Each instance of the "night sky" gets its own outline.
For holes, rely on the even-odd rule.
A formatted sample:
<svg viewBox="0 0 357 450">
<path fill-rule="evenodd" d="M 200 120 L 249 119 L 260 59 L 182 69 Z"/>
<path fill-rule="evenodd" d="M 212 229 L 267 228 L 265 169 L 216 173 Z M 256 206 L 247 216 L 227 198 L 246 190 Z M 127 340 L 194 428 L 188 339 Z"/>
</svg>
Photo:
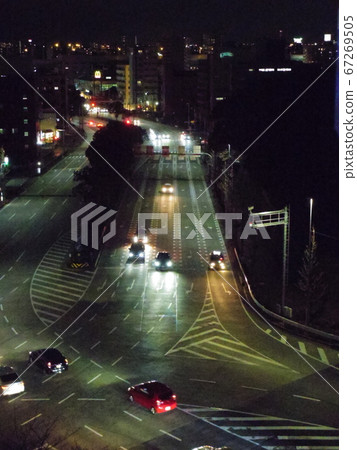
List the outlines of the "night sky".
<svg viewBox="0 0 357 450">
<path fill-rule="evenodd" d="M 322 39 L 324 33 L 336 33 L 338 9 L 338 2 L 334 0 L 120 0 L 1 0 L 0 5 L 0 40 L 7 40 L 31 38 L 37 40 L 73 40 L 92 41 L 97 40 L 113 42 L 121 35 L 155 38 L 177 34 L 200 36 L 203 32 L 228 35 L 228 37 L 244 41 L 266 36 L 271 37 L 276 36 L 281 28 L 288 39 L 302 35 L 306 41 Z"/>
</svg>

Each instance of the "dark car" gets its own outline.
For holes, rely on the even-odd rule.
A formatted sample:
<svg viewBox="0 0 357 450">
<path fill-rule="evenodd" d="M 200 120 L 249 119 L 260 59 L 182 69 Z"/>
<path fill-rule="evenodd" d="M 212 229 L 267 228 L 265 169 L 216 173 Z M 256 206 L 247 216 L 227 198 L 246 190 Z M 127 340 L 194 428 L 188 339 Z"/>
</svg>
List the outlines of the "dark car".
<svg viewBox="0 0 357 450">
<path fill-rule="evenodd" d="M 139 241 L 132 244 L 129 250 L 129 260 L 143 262 L 145 261 L 145 246 L 143 242 Z"/>
<path fill-rule="evenodd" d="M 86 270 L 86 269 L 90 270 L 95 268 L 97 261 L 99 252 L 96 250 L 83 245 L 80 243 L 75 243 L 72 247 L 68 255 L 67 266 L 74 269 Z"/>
<path fill-rule="evenodd" d="M 129 400 L 140 404 L 150 410 L 153 414 L 166 412 L 176 408 L 177 404 L 176 400 L 176 396 L 168 386 L 160 382 L 155 380 L 128 387 Z"/>
<path fill-rule="evenodd" d="M 30 365 L 33 361 L 44 373 L 60 373 L 64 371 L 68 370 L 68 361 L 62 354 L 58 349 L 53 348 L 49 348 L 29 352 L 29 358 L 28 362 Z"/>
<path fill-rule="evenodd" d="M 217 250 L 210 252 L 209 263 L 209 268 L 213 270 L 213 269 L 218 270 L 225 269 L 224 257 L 222 252 L 220 251 L 215 251 Z"/>
<path fill-rule="evenodd" d="M 160 270 L 171 269 L 173 264 L 172 263 L 171 257 L 169 253 L 164 251 L 157 253 L 154 263 L 156 270 Z"/>
</svg>

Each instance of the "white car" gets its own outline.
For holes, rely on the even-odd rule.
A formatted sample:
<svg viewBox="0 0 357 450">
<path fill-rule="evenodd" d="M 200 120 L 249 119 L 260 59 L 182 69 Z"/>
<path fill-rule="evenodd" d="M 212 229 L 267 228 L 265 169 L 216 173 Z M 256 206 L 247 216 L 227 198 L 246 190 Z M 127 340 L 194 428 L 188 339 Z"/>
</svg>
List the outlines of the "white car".
<svg viewBox="0 0 357 450">
<path fill-rule="evenodd" d="M 0 366 L 0 383 L 1 395 L 5 396 L 12 395 L 24 392 L 25 390 L 24 382 L 20 378 L 13 368 L 9 366 Z"/>
</svg>

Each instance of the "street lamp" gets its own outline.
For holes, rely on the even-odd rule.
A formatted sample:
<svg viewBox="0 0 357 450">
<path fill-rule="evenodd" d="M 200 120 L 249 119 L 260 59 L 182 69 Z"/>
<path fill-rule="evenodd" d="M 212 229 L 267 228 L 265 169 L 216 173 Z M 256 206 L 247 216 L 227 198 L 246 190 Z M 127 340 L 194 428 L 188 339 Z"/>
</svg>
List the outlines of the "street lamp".
<svg viewBox="0 0 357 450">
<path fill-rule="evenodd" d="M 312 235 L 312 225 L 313 207 L 313 198 L 310 198 L 310 212 L 309 229 L 309 248 L 311 251 Z"/>
</svg>

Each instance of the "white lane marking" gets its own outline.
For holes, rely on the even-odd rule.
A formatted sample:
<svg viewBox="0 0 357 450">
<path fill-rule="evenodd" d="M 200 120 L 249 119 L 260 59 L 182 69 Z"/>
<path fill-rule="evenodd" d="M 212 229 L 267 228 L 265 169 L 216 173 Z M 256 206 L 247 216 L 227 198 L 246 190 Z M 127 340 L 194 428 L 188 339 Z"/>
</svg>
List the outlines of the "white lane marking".
<svg viewBox="0 0 357 450">
<path fill-rule="evenodd" d="M 17 263 L 21 258 L 25 252 L 25 249 L 16 260 Z"/>
<path fill-rule="evenodd" d="M 18 286 L 16 287 L 15 288 L 11 290 L 9 294 L 11 294 L 15 292 L 18 288 Z"/>
<path fill-rule="evenodd" d="M 320 358 L 324 363 L 329 364 L 329 362 L 327 358 L 326 354 L 323 348 L 317 347 L 318 352 L 320 356 Z"/>
<path fill-rule="evenodd" d="M 70 344 L 70 348 L 78 354 L 81 353 L 79 351 L 72 346 Z"/>
<path fill-rule="evenodd" d="M 111 364 L 113 366 L 119 362 L 122 358 L 122 356 L 120 357 Z"/>
<path fill-rule="evenodd" d="M 3 306 L 4 305 L 0 304 L 0 310 L 3 311 Z"/>
<path fill-rule="evenodd" d="M 227 293 L 229 295 L 231 295 L 231 291 L 227 290 L 226 287 L 225 283 L 221 283 L 223 288 L 226 294 Z"/>
<path fill-rule="evenodd" d="M 39 417 L 43 414 L 41 413 L 38 414 L 30 419 L 22 423 L 21 426 L 23 426 Z"/>
<path fill-rule="evenodd" d="M 139 341 L 137 341 L 130 349 L 132 350 L 133 349 L 141 342 Z"/>
<path fill-rule="evenodd" d="M 272 330 L 270 329 L 266 329 L 266 331 L 264 331 L 268 334 L 271 334 Z"/>
<path fill-rule="evenodd" d="M 91 383 L 100 377 L 102 374 L 98 374 L 98 375 L 94 377 L 94 378 L 87 382 L 87 384 L 90 384 Z"/>
<path fill-rule="evenodd" d="M 30 198 L 26 203 L 25 201 L 25 206 L 27 206 L 31 200 Z"/>
<path fill-rule="evenodd" d="M 215 381 L 200 379 L 190 378 L 191 381 L 204 382 L 208 383 L 212 383 L 214 384 L 217 382 Z"/>
<path fill-rule="evenodd" d="M 96 313 L 88 320 L 91 321 L 97 316 L 97 313 Z"/>
<path fill-rule="evenodd" d="M 147 331 L 147 334 L 151 333 L 154 329 L 154 327 L 151 328 L 151 329 Z"/>
<path fill-rule="evenodd" d="M 117 375 L 115 375 L 115 377 L 128 384 L 132 384 L 130 382 L 122 378 Z"/>
<path fill-rule="evenodd" d="M 107 399 L 103 398 L 77 398 L 78 401 L 104 401 Z"/>
<path fill-rule="evenodd" d="M 92 349 L 93 349 L 100 344 L 101 341 L 96 342 L 92 347 L 89 348 Z"/>
<path fill-rule="evenodd" d="M 104 368 L 99 364 L 94 361 L 95 360 L 90 359 L 90 363 L 91 362 L 97 366 L 97 367 L 102 368 Z"/>
<path fill-rule="evenodd" d="M 25 341 L 23 342 L 14 348 L 17 349 L 27 343 L 27 341 Z"/>
<path fill-rule="evenodd" d="M 127 321 L 126 320 L 130 315 L 131 314 L 127 314 L 125 318 L 124 317 L 123 321 Z"/>
<path fill-rule="evenodd" d="M 161 315 L 159 321 L 161 321 L 165 316 L 166 315 Z"/>
<path fill-rule="evenodd" d="M 170 433 L 160 429 L 159 431 L 162 432 L 162 433 L 167 435 L 174 439 L 175 439 L 181 442 L 182 440 L 183 439 L 176 437 L 178 436 L 175 436 Z"/>
<path fill-rule="evenodd" d="M 61 404 L 70 398 L 74 395 L 76 394 L 74 393 L 72 393 L 57 403 L 60 404 Z"/>
<path fill-rule="evenodd" d="M 15 401 L 27 393 L 25 392 L 22 393 L 14 398 L 12 398 L 12 399 L 7 402 L 10 403 L 11 403 Z"/>
<path fill-rule="evenodd" d="M 104 280 L 103 284 L 99 287 L 97 287 L 97 291 L 103 290 L 107 282 L 107 280 Z"/>
<path fill-rule="evenodd" d="M 298 341 L 299 348 L 302 353 L 307 354 L 306 349 L 305 343 L 300 341 Z"/>
<path fill-rule="evenodd" d="M 78 328 L 74 333 L 73 331 L 72 336 L 78 333 L 82 328 L 81 326 L 80 328 Z"/>
<path fill-rule="evenodd" d="M 12 328 L 11 326 L 11 330 L 15 333 L 13 334 L 18 335 L 18 333 L 13 326 Z"/>
<path fill-rule="evenodd" d="M 265 391 L 268 391 L 268 389 L 254 387 L 246 386 L 243 385 L 240 387 L 253 390 Z"/>
<path fill-rule="evenodd" d="M 38 213 L 36 212 L 32 214 L 29 219 L 30 220 Z"/>
<path fill-rule="evenodd" d="M 74 360 L 69 363 L 69 365 L 73 365 L 75 362 L 81 358 L 79 355 L 78 357 L 74 359 Z"/>
<path fill-rule="evenodd" d="M 4 315 L 4 320 L 5 318 L 6 323 L 9 323 L 9 321 L 6 315 Z"/>
<path fill-rule="evenodd" d="M 299 395 L 293 394 L 293 397 L 299 398 L 307 400 L 316 401 L 314 402 L 319 402 L 322 400 L 310 397 L 303 396 Z"/>
<path fill-rule="evenodd" d="M 23 283 L 23 284 L 27 283 L 30 279 L 31 278 L 28 278 L 24 280 Z"/>
<path fill-rule="evenodd" d="M 16 214 L 17 213 L 13 213 L 9 218 L 8 221 L 10 221 Z"/>
<path fill-rule="evenodd" d="M 190 290 L 186 290 L 186 294 L 187 294 L 191 293 L 193 289 L 194 284 L 192 281 L 191 285 Z"/>
<path fill-rule="evenodd" d="M 127 291 L 132 290 L 136 280 L 134 279 L 132 282 L 131 286 L 127 287 L 126 289 Z"/>
<path fill-rule="evenodd" d="M 135 419 L 139 421 L 142 421 L 142 419 L 132 414 L 125 410 L 123 410 L 123 412 Z"/>
<path fill-rule="evenodd" d="M 109 335 L 113 333 L 117 328 L 118 327 L 114 327 L 108 334 Z"/>
<path fill-rule="evenodd" d="M 92 432 L 100 437 L 102 437 L 104 436 L 90 427 L 86 425 L 84 425 L 85 428 Z"/>
<path fill-rule="evenodd" d="M 54 217 L 55 217 L 56 213 L 55 211 L 50 218 L 51 221 Z"/>
<path fill-rule="evenodd" d="M 43 384 L 55 377 L 57 374 L 56 372 L 55 374 L 54 374 L 42 381 L 42 385 Z"/>
<path fill-rule="evenodd" d="M 0 281 L 6 276 L 4 275 L 3 275 L 0 277 Z"/>
</svg>

